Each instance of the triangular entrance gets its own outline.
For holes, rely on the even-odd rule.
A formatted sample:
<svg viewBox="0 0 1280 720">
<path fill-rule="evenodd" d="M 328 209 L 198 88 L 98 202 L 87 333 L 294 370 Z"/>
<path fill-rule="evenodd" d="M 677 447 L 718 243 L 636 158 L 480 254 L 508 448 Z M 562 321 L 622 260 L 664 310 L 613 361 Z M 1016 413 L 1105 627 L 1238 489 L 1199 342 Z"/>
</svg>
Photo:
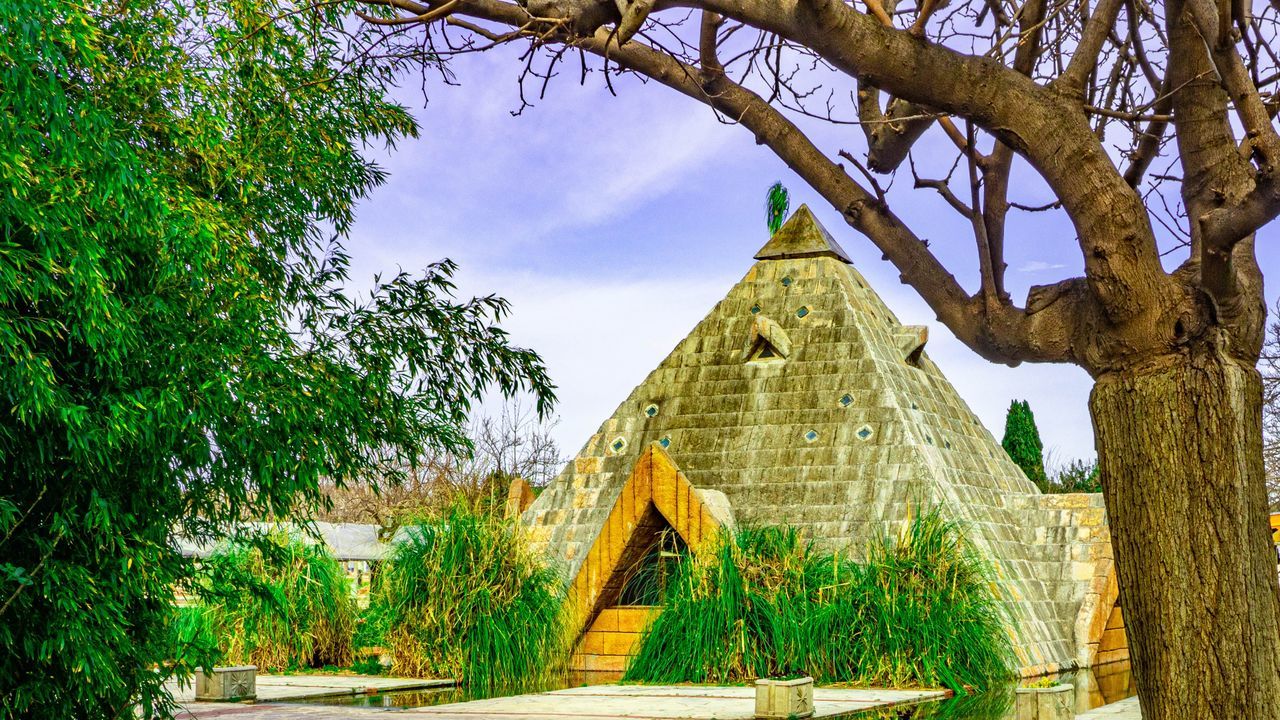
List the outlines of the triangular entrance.
<svg viewBox="0 0 1280 720">
<path fill-rule="evenodd" d="M 706 546 L 720 529 L 733 526 L 724 495 L 713 491 L 704 494 L 693 488 L 657 442 L 641 453 L 569 590 L 575 614 L 573 629 L 580 635 L 569 667 L 575 671 L 623 672 L 637 649 L 646 626 L 658 612 L 665 584 L 673 577 L 681 558 Z"/>
<path fill-rule="evenodd" d="M 581 632 L 602 609 L 619 604 L 625 591 L 640 592 L 633 584 L 638 572 L 662 560 L 662 553 L 697 552 L 732 520 L 725 516 L 723 506 L 708 505 L 701 493 L 692 486 L 661 447 L 655 442 L 641 454 L 612 508 L 607 519 L 570 587 L 570 595 L 578 615 L 577 628 Z"/>
<path fill-rule="evenodd" d="M 1130 660 L 1129 645 L 1118 594 L 1118 584 L 1113 562 L 1105 561 L 1110 566 L 1106 573 L 1096 579 L 1106 578 L 1104 588 L 1100 595 L 1089 597 L 1078 621 L 1077 632 L 1085 635 L 1077 640 L 1082 653 L 1082 665 L 1091 666 Z"/>
<path fill-rule="evenodd" d="M 688 544 L 655 507 L 651 507 L 639 524 L 608 586 L 602 594 L 600 604 L 628 606 L 655 606 L 661 604 L 663 595 L 678 569 L 679 563 L 691 553 Z"/>
</svg>

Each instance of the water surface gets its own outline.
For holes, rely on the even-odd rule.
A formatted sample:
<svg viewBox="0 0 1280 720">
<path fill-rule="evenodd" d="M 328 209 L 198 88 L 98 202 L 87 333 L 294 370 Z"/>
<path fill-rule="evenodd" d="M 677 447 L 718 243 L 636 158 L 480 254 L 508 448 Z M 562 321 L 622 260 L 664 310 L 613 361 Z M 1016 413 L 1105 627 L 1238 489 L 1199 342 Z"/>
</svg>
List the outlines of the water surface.
<svg viewBox="0 0 1280 720">
<path fill-rule="evenodd" d="M 481 688 L 451 687 L 411 690 L 396 690 L 360 695 L 297 700 L 292 702 L 306 704 L 390 708 L 412 708 L 583 686 L 613 683 L 620 679 L 620 674 L 592 673 L 571 673 L 566 677 L 531 687 L 485 689 Z M 1013 686 L 1001 690 L 909 706 L 877 709 L 856 716 L 856 720 L 1014 720 Z M 1130 673 L 1130 667 L 1127 661 L 1060 675 L 1057 679 L 1075 686 L 1076 712 L 1080 713 L 1130 697 L 1136 693 Z"/>
</svg>

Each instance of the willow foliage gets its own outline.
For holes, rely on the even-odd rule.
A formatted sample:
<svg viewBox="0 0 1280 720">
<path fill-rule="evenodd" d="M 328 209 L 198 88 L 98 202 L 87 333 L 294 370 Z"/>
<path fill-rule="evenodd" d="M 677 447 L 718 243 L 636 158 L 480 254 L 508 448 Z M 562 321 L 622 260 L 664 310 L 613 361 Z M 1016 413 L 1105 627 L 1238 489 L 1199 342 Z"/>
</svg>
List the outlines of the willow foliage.
<svg viewBox="0 0 1280 720">
<path fill-rule="evenodd" d="M 191 580 L 193 569 L 171 545 L 172 532 L 207 539 L 236 519 L 282 517 L 320 503 L 319 478 L 342 481 L 406 464 L 429 446 L 462 449 L 460 427 L 470 402 L 489 385 L 508 392 L 532 388 L 544 408 L 552 393 L 538 356 L 513 346 L 495 325 L 507 310 L 500 298 L 454 301 L 450 262 L 380 280 L 364 295 L 348 293 L 347 260 L 340 243 L 353 222 L 356 203 L 385 178 L 363 151 L 417 132 L 409 114 L 386 98 L 397 67 L 383 62 L 348 62 L 363 30 L 345 28 L 340 7 L 330 3 L 301 6 L 279 0 L 50 3 L 44 0 L 6 0 L 0 8 L 0 328 L 0 715 L 92 718 L 166 714 L 172 705 L 161 685 L 169 673 L 189 674 L 193 658 L 169 666 L 172 586 Z"/>
</svg>

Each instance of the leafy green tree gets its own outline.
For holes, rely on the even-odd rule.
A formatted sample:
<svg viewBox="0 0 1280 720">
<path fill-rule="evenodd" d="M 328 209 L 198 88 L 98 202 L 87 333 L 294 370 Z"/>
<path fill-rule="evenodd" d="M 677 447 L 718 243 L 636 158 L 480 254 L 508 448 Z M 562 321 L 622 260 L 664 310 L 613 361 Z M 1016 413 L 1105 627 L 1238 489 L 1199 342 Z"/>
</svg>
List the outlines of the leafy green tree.
<svg viewBox="0 0 1280 720">
<path fill-rule="evenodd" d="M 490 386 L 508 394 L 531 389 L 543 411 L 554 397 L 541 360 L 495 327 L 508 308 L 499 297 L 454 300 L 450 262 L 376 281 L 368 293 L 346 291 L 348 262 L 341 245 L 358 201 L 385 177 L 361 151 L 417 132 L 409 114 L 385 98 L 398 60 L 375 61 L 360 30 L 350 30 L 329 2 L 303 6 L 272 0 L 71 3 L 9 0 L 0 4 L 0 400 L 0 717 L 90 718 L 165 715 L 172 706 L 161 685 L 169 673 L 188 674 L 193 658 L 176 657 L 167 639 L 175 583 L 192 583 L 194 569 L 174 550 L 173 535 L 214 538 L 234 520 L 304 514 L 321 501 L 320 478 L 338 482 L 408 467 L 428 449 L 466 450 L 461 426 L 473 399 Z"/>
<path fill-rule="evenodd" d="M 1027 401 L 1014 400 L 1007 413 L 1005 430 L 1002 445 L 1011 458 L 1024 472 L 1030 480 L 1043 490 L 1047 487 L 1047 480 L 1043 463 L 1043 447 L 1033 414 Z"/>
</svg>

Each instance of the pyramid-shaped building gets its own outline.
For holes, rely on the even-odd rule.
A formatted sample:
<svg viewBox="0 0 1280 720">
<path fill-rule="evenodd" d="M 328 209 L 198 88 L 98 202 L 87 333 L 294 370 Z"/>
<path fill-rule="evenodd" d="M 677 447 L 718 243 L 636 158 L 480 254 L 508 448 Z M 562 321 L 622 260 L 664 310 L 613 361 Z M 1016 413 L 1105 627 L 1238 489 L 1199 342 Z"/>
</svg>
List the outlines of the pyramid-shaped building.
<svg viewBox="0 0 1280 720">
<path fill-rule="evenodd" d="M 521 516 L 539 547 L 561 562 L 582 608 L 579 660 L 584 669 L 621 669 L 637 630 L 655 609 L 630 607 L 623 588 L 623 572 L 656 545 L 661 530 L 671 530 L 693 547 L 714 528 L 733 523 L 794 525 L 821 547 L 857 552 L 869 538 L 895 529 L 927 503 L 963 525 L 971 540 L 992 562 L 1023 672 L 1027 675 L 1127 658 L 1104 510 L 1099 495 L 1042 495 L 1011 460 L 924 351 L 927 328 L 902 325 L 807 207 L 802 206 L 756 255 L 753 267 L 598 429 L 575 458 Z"/>
</svg>

